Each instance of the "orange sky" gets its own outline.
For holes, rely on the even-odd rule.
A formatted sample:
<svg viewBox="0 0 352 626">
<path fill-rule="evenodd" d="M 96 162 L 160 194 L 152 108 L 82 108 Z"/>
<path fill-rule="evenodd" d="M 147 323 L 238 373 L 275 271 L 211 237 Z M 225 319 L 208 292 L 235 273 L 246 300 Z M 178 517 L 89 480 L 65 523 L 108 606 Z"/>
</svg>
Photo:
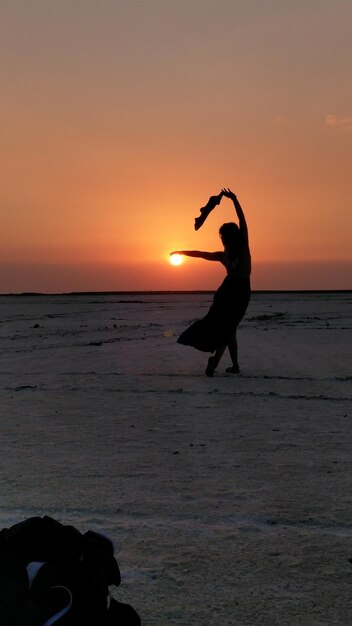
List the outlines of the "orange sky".
<svg viewBox="0 0 352 626">
<path fill-rule="evenodd" d="M 0 203 L 2 228 L 0 235 L 0 292 L 161 289 L 214 289 L 223 277 L 222 267 L 192 258 L 176 269 L 168 264 L 168 252 L 175 249 L 219 250 L 218 226 L 234 217 L 231 201 L 225 198 L 200 231 L 193 231 L 194 217 L 210 195 L 229 185 L 237 194 L 249 223 L 253 263 L 253 288 L 258 289 L 351 289 L 352 175 L 352 87 L 351 64 L 352 5 L 342 0 L 238 0 L 184 0 L 114 1 L 75 0 L 45 3 L 38 0 L 15 0 L 0 6 L 1 73 Z"/>
</svg>

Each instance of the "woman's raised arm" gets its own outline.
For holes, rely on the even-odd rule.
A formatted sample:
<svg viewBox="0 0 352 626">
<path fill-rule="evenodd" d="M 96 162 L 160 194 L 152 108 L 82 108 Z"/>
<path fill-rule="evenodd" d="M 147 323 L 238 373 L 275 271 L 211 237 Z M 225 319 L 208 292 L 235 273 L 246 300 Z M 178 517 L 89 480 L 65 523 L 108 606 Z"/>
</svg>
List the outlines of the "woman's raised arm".
<svg viewBox="0 0 352 626">
<path fill-rule="evenodd" d="M 236 212 L 239 222 L 239 227 L 242 234 L 247 244 L 249 239 L 248 233 L 248 229 L 244 213 L 242 208 L 238 200 L 236 195 L 229 189 L 224 188 L 222 191 L 225 197 L 229 198 L 233 201 Z"/>
</svg>

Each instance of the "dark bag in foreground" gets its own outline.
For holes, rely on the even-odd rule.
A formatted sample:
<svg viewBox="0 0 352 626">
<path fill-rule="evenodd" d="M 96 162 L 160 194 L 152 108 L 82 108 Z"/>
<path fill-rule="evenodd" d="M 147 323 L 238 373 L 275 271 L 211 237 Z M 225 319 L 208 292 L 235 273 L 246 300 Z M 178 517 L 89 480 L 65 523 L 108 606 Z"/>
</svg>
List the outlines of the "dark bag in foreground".
<svg viewBox="0 0 352 626">
<path fill-rule="evenodd" d="M 119 586 L 121 581 L 119 568 L 115 558 L 112 541 L 92 530 L 82 534 L 75 527 L 64 525 L 48 516 L 30 518 L 9 528 L 0 531 L 0 626 L 85 626 L 140 626 L 141 621 L 135 610 L 129 605 L 118 602 L 110 597 L 109 586 Z"/>
</svg>

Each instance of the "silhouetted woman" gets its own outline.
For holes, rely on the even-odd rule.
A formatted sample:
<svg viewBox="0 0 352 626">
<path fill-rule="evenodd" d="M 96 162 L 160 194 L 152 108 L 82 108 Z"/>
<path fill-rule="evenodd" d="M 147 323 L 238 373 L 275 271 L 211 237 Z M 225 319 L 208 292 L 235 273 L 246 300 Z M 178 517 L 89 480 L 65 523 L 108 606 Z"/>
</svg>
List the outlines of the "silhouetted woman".
<svg viewBox="0 0 352 626">
<path fill-rule="evenodd" d="M 206 316 L 202 319 L 195 322 L 182 333 L 178 339 L 178 343 L 191 346 L 199 350 L 207 352 L 216 352 L 209 358 L 206 370 L 206 376 L 213 376 L 226 347 L 228 347 L 233 365 L 225 370 L 230 373 L 239 373 L 238 355 L 236 330 L 246 311 L 250 298 L 251 291 L 250 287 L 251 259 L 249 245 L 248 230 L 244 214 L 236 195 L 230 189 L 223 189 L 220 195 L 212 198 L 219 198 L 218 204 L 223 196 L 230 198 L 233 202 L 240 226 L 233 222 L 223 224 L 218 231 L 224 247 L 224 251 L 214 252 L 190 251 L 176 251 L 172 253 L 190 256 L 212 261 L 219 261 L 225 266 L 227 274 L 223 282 L 214 295 L 213 302 Z"/>
</svg>

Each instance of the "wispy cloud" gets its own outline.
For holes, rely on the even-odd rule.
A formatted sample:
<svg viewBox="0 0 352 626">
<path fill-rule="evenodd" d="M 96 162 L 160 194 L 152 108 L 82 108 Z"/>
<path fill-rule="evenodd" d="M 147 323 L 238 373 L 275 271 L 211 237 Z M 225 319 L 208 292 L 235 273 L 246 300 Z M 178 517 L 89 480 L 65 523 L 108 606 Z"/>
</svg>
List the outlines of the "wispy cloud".
<svg viewBox="0 0 352 626">
<path fill-rule="evenodd" d="M 352 116 L 346 117 L 340 117 L 336 115 L 330 114 L 326 116 L 326 124 L 331 127 L 336 127 L 347 130 L 348 131 L 352 131 Z"/>
</svg>

